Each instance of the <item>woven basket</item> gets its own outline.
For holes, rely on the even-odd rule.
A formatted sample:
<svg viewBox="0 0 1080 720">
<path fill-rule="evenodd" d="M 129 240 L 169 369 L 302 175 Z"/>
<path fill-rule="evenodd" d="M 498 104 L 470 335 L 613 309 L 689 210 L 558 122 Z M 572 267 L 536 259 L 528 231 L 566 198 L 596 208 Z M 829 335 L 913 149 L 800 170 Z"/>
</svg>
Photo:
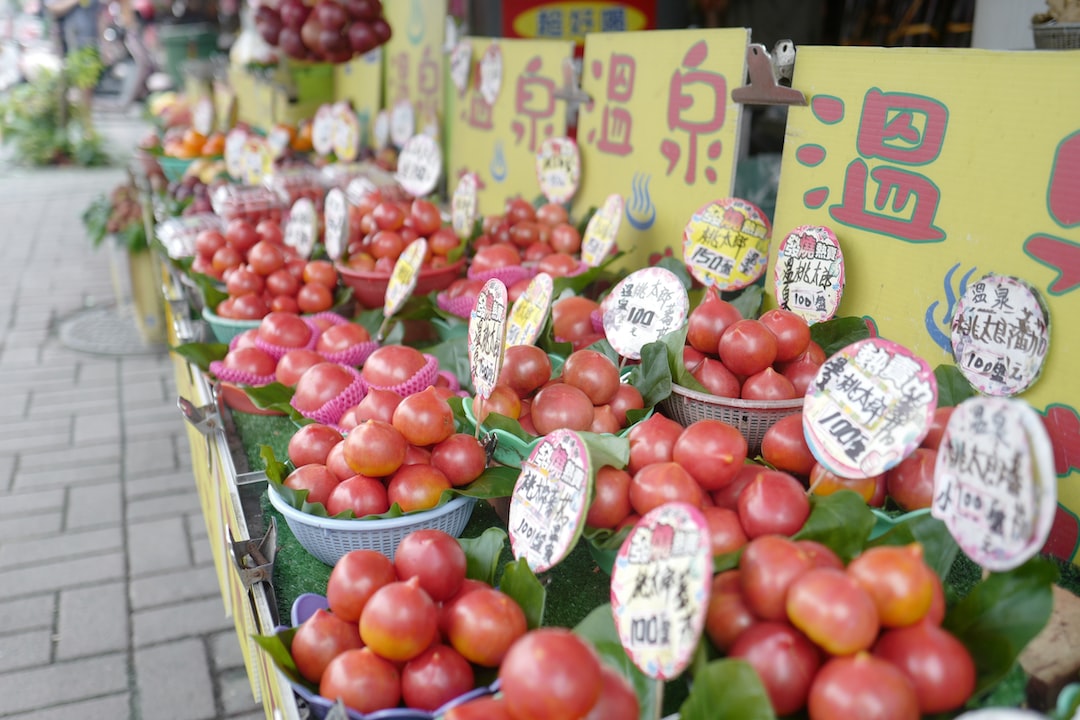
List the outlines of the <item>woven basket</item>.
<svg viewBox="0 0 1080 720">
<path fill-rule="evenodd" d="M 344 555 L 353 550 L 362 549 L 377 550 L 392 561 L 399 542 L 411 532 L 421 529 L 439 529 L 455 537 L 459 536 L 468 522 L 475 504 L 475 498 L 459 496 L 434 509 L 393 518 L 374 520 L 325 518 L 305 513 L 292 507 L 272 487 L 266 490 L 272 506 L 283 515 L 290 529 L 300 544 L 317 559 L 331 567 Z"/>
<path fill-rule="evenodd" d="M 760 451 L 761 442 L 765 433 L 771 426 L 784 417 L 800 412 L 805 399 L 774 401 L 757 401 L 721 397 L 695 391 L 673 383 L 671 395 L 660 404 L 663 414 L 685 426 L 702 419 L 718 419 L 735 427 L 743 434 L 748 446 L 748 457 L 756 457 Z"/>
<path fill-rule="evenodd" d="M 1080 49 L 1080 23 L 1061 23 L 1051 22 L 1038 25 L 1032 25 L 1033 38 L 1036 49 Z"/>
</svg>

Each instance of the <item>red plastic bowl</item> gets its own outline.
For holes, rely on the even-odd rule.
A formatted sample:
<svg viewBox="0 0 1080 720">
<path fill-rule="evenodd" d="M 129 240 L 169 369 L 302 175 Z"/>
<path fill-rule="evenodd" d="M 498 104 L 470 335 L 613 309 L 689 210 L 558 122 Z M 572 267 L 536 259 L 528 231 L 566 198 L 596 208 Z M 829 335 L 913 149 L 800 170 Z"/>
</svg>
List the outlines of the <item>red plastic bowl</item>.
<svg viewBox="0 0 1080 720">
<path fill-rule="evenodd" d="M 383 306 L 390 275 L 386 273 L 369 271 L 356 271 L 338 262 L 336 266 L 343 282 L 354 290 L 354 295 L 360 304 L 367 308 L 378 308 Z M 455 279 L 462 277 L 466 258 L 462 258 L 452 264 L 437 268 L 429 268 L 420 272 L 414 294 L 421 295 L 447 288 Z"/>
</svg>

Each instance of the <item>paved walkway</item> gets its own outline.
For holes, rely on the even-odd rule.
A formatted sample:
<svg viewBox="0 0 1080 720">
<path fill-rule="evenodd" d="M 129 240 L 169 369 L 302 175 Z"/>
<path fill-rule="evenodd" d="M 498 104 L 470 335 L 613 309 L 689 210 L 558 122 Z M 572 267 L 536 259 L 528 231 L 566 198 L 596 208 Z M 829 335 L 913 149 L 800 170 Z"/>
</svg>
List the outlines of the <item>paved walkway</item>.
<svg viewBox="0 0 1080 720">
<path fill-rule="evenodd" d="M 123 169 L 93 170 L 57 169 L 34 171 L 11 168 L 0 159 L 0 719 L 187 720 L 263 717 L 252 697 L 231 619 L 226 619 L 190 468 L 189 448 L 175 400 L 171 362 L 163 349 L 125 357 L 85 354 L 65 348 L 56 332 L 63 319 L 87 307 L 115 302 L 108 250 L 92 250 L 78 218 L 89 201 L 121 180 Z M 100 123 L 121 158 L 143 131 L 135 121 L 105 117 Z"/>
</svg>

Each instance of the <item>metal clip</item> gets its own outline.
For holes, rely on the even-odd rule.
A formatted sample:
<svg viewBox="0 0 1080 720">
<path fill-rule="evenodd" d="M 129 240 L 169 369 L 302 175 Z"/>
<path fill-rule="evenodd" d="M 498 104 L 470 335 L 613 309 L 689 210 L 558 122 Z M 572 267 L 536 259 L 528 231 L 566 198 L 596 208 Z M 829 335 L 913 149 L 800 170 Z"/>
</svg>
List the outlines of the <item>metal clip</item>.
<svg viewBox="0 0 1080 720">
<path fill-rule="evenodd" d="M 231 531 L 226 524 L 226 535 L 230 540 L 230 546 L 233 563 L 245 588 L 250 589 L 256 582 L 264 582 L 271 583 L 273 579 L 273 566 L 277 548 L 276 537 L 276 520 L 271 516 L 269 528 L 260 540 L 251 539 L 242 541 L 231 541 Z"/>
<path fill-rule="evenodd" d="M 177 405 L 185 419 L 206 437 L 223 428 L 222 422 L 215 394 L 215 402 L 202 406 L 196 406 L 189 400 L 181 396 L 177 396 Z"/>
<path fill-rule="evenodd" d="M 566 102 L 568 118 L 575 113 L 582 104 L 591 109 L 593 102 L 593 98 L 580 88 L 577 68 L 574 61 L 567 57 L 562 64 L 563 85 L 552 92 L 552 97 Z"/>
<path fill-rule="evenodd" d="M 776 58 L 771 57 L 764 45 L 751 43 L 747 48 L 747 67 L 749 78 L 749 84 L 732 90 L 731 97 L 734 102 L 751 105 L 807 105 L 806 96 L 800 91 L 778 84 L 778 77 L 791 78 L 795 60 L 795 46 L 790 40 L 781 40 L 775 47 Z"/>
</svg>

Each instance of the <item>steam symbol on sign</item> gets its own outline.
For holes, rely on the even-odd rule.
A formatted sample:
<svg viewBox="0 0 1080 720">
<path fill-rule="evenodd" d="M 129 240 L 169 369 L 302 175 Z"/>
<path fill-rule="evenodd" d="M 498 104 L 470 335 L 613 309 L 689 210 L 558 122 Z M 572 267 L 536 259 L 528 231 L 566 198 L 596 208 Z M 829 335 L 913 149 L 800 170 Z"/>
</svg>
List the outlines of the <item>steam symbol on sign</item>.
<svg viewBox="0 0 1080 720">
<path fill-rule="evenodd" d="M 408 37 L 412 45 L 419 45 L 423 39 L 426 30 L 424 20 L 424 9 L 419 0 L 412 0 L 410 11 L 410 18 L 407 29 Z"/>
<path fill-rule="evenodd" d="M 636 172 L 633 177 L 630 202 L 626 204 L 625 214 L 632 227 L 638 230 L 646 230 L 654 224 L 656 216 L 656 208 L 649 193 L 649 184 L 651 180 L 651 175 L 644 175 Z"/>
<path fill-rule="evenodd" d="M 489 167 L 492 177 L 497 182 L 502 182 L 505 180 L 507 173 L 504 150 L 501 142 L 496 142 L 494 156 Z"/>
</svg>

